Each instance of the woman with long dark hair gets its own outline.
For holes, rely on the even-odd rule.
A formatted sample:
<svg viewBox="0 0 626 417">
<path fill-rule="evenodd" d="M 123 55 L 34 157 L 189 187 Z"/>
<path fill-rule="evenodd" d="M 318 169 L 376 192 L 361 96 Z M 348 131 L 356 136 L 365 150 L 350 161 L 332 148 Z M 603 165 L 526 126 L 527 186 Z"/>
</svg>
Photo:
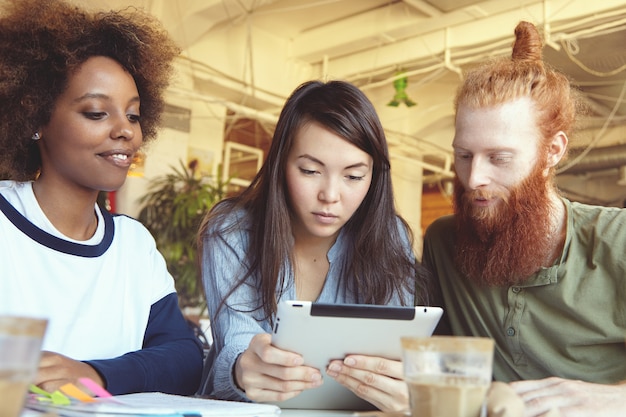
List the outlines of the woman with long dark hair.
<svg viewBox="0 0 626 417">
<path fill-rule="evenodd" d="M 310 81 L 299 86 L 288 99 L 280 115 L 266 161 L 250 186 L 240 196 L 220 202 L 206 217 L 199 234 L 204 282 L 214 341 L 206 366 L 208 374 L 203 392 L 224 399 L 263 401 L 283 401 L 320 384 L 323 371 L 303 366 L 301 356 L 272 347 L 270 335 L 279 300 L 295 299 L 332 303 L 351 303 L 405 305 L 424 303 L 426 275 L 413 255 L 411 230 L 395 210 L 387 143 L 382 126 L 372 104 L 357 87 L 342 81 Z M 407 405 L 406 385 L 402 381 L 402 370 L 399 361 L 385 361 L 386 373 L 379 372 L 382 359 L 354 355 L 330 365 L 326 373 L 381 409 L 404 409 Z M 374 383 L 366 377 L 373 372 L 377 374 Z"/>
</svg>

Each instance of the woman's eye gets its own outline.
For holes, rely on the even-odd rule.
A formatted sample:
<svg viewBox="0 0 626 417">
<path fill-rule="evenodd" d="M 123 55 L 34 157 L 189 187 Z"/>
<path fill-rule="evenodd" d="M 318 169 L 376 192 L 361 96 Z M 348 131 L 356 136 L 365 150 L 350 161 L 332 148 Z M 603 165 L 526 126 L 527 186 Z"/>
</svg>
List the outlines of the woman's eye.
<svg viewBox="0 0 626 417">
<path fill-rule="evenodd" d="M 85 112 L 83 113 L 86 118 L 93 120 L 99 120 L 107 116 L 105 112 Z"/>
<path fill-rule="evenodd" d="M 317 172 L 314 170 L 310 170 L 302 168 L 299 168 L 301 173 L 303 173 L 305 175 L 313 175 Z"/>
<path fill-rule="evenodd" d="M 140 121 L 142 116 L 134 114 L 130 114 L 127 116 L 130 122 L 136 123 Z"/>
<path fill-rule="evenodd" d="M 365 177 L 366 176 L 362 176 L 348 175 L 347 178 L 352 181 L 362 181 Z"/>
</svg>

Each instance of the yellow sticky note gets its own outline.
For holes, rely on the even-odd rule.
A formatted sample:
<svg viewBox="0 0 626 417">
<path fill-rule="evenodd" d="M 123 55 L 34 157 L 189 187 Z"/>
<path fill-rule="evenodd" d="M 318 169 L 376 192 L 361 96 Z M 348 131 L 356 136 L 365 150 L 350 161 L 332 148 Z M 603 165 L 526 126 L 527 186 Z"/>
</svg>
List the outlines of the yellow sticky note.
<svg viewBox="0 0 626 417">
<path fill-rule="evenodd" d="M 85 402 L 95 402 L 95 399 L 88 394 L 78 388 L 78 387 L 71 383 L 69 383 L 60 387 L 60 390 L 67 395 L 72 397 L 80 401 Z"/>
</svg>

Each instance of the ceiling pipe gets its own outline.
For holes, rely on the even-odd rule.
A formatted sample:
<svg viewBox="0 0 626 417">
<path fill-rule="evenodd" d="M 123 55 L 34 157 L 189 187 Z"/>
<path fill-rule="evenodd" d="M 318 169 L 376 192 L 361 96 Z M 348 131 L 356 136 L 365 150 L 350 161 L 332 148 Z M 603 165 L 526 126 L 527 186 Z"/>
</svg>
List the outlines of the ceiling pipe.
<svg viewBox="0 0 626 417">
<path fill-rule="evenodd" d="M 450 70 L 456 73 L 462 78 L 462 72 L 461 68 L 453 64 L 451 58 L 450 51 L 451 45 L 450 47 L 451 42 L 450 37 L 451 37 L 450 32 L 450 27 L 445 27 L 445 49 L 444 51 L 445 67 Z"/>
<path fill-rule="evenodd" d="M 559 174 L 579 174 L 594 171 L 606 170 L 620 167 L 626 165 L 626 144 L 595 148 L 589 151 L 586 156 L 573 166 L 564 171 Z M 574 159 L 579 154 L 583 152 L 581 149 L 570 150 L 569 159 Z M 567 164 L 567 161 L 564 161 L 563 165 Z"/>
<path fill-rule="evenodd" d="M 222 105 L 228 109 L 241 116 L 253 119 L 270 124 L 275 125 L 278 119 L 277 115 L 270 113 L 261 111 L 225 100 L 209 96 L 193 91 L 170 87 L 167 92 L 191 99 L 194 99 L 213 104 L 218 104 Z"/>
<path fill-rule="evenodd" d="M 543 10 L 544 26 L 543 24 L 544 32 L 544 40 L 545 44 L 551 47 L 557 51 L 560 51 L 560 45 L 553 40 L 551 34 L 550 16 L 549 5 L 548 1 L 544 0 L 543 5 Z"/>
</svg>

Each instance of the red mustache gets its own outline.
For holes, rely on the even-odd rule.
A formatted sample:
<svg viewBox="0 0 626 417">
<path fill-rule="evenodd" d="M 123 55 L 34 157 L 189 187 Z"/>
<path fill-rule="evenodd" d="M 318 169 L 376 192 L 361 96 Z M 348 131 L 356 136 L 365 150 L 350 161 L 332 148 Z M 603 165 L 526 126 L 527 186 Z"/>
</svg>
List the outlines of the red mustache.
<svg viewBox="0 0 626 417">
<path fill-rule="evenodd" d="M 464 197 L 466 201 L 481 200 L 501 199 L 506 202 L 508 201 L 508 197 L 502 192 L 496 191 L 489 191 L 481 189 L 477 189 L 475 190 L 465 190 Z"/>
</svg>

